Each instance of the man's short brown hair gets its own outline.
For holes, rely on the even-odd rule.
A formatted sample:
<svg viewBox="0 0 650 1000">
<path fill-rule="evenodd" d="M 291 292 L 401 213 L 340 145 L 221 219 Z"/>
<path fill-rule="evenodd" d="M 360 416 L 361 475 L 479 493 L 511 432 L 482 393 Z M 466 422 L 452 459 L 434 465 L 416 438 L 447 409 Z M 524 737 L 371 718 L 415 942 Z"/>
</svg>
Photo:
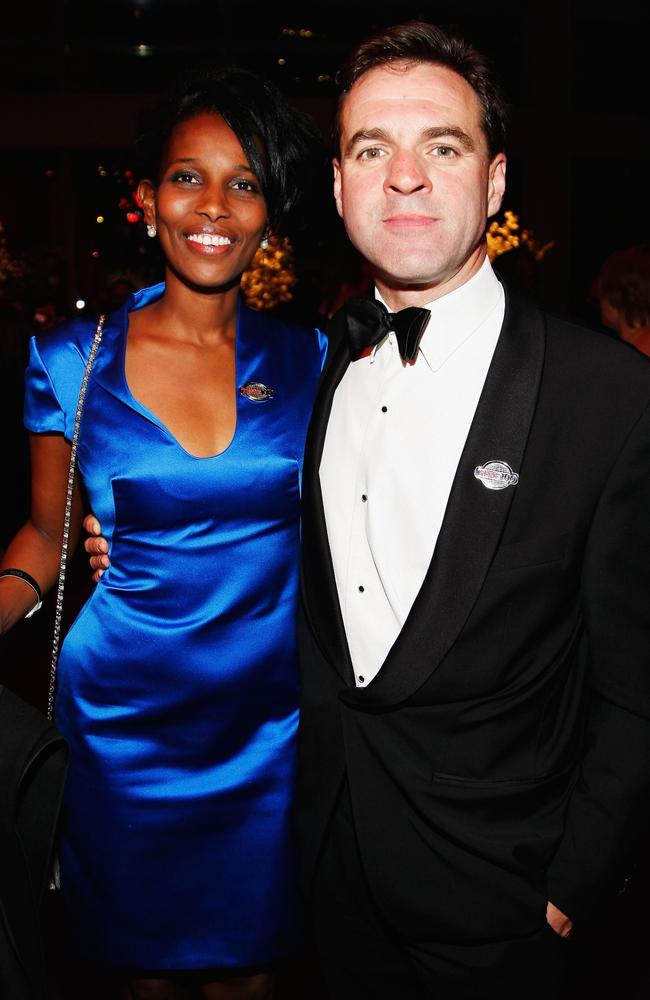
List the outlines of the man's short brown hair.
<svg viewBox="0 0 650 1000">
<path fill-rule="evenodd" d="M 454 35 L 435 25 L 420 21 L 411 21 L 382 30 L 362 42 L 349 54 L 337 75 L 339 95 L 335 127 L 337 148 L 340 142 L 342 108 L 347 94 L 358 80 L 371 69 L 397 62 L 414 64 L 430 63 L 447 67 L 467 81 L 477 95 L 481 111 L 481 125 L 487 142 L 490 159 L 505 148 L 507 115 L 506 101 L 487 59 L 460 36 Z"/>
</svg>

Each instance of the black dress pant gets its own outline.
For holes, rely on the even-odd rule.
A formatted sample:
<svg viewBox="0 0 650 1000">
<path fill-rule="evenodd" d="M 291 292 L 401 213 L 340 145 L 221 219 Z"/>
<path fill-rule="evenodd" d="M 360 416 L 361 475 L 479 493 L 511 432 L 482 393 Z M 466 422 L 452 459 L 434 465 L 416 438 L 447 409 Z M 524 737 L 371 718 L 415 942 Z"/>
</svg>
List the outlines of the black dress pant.
<svg viewBox="0 0 650 1000">
<path fill-rule="evenodd" d="M 546 925 L 532 936 L 474 945 L 453 945 L 431 941 L 404 941 L 377 908 L 364 875 L 353 823 L 347 786 L 343 791 L 320 858 L 309 903 L 316 946 L 323 975 L 332 1000 L 510 1000 L 558 1000 L 562 995 L 569 944 Z"/>
</svg>

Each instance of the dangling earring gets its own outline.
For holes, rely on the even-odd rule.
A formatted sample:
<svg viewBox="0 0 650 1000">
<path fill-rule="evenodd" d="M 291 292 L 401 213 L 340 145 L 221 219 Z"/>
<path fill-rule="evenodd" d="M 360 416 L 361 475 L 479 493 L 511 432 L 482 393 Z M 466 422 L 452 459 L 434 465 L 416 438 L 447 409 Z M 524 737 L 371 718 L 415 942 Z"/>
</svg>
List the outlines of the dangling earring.
<svg viewBox="0 0 650 1000">
<path fill-rule="evenodd" d="M 269 241 L 270 233 L 268 227 L 264 232 L 261 239 L 260 244 L 260 248 L 264 251 L 268 250 L 269 245 Z"/>
<path fill-rule="evenodd" d="M 146 226 L 147 237 L 151 238 L 155 238 L 157 234 L 157 230 L 154 224 L 149 223 Z"/>
</svg>

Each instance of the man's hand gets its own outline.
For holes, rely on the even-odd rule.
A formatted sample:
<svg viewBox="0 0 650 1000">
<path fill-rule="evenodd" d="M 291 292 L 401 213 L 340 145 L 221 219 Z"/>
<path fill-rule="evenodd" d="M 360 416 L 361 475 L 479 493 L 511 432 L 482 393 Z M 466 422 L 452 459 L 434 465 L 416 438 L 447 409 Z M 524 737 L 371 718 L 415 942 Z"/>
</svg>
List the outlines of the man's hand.
<svg viewBox="0 0 650 1000">
<path fill-rule="evenodd" d="M 552 902 L 547 901 L 546 919 L 548 924 L 560 937 L 567 938 L 571 933 L 573 926 L 573 921 L 555 906 Z"/>
<path fill-rule="evenodd" d="M 101 527 L 99 522 L 94 515 L 87 515 L 83 522 L 83 528 L 91 537 L 87 538 L 84 543 L 85 550 L 91 557 L 89 561 L 91 569 L 94 570 L 92 579 L 96 584 L 105 570 L 109 567 L 110 563 L 108 555 L 108 544 L 101 534 Z"/>
</svg>

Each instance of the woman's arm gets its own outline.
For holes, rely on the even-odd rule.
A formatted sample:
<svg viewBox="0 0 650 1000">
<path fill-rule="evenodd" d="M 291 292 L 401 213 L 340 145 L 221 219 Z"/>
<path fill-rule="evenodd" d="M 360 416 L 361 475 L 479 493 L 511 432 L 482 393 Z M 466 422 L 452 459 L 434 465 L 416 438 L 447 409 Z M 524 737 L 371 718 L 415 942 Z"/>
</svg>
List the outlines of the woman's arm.
<svg viewBox="0 0 650 1000">
<path fill-rule="evenodd" d="M 70 444 L 59 434 L 32 434 L 30 438 L 32 473 L 32 501 L 30 517 L 8 546 L 0 565 L 0 571 L 10 568 L 18 568 L 33 577 L 44 593 L 55 583 L 59 570 L 70 454 Z M 36 605 L 36 596 L 31 586 L 21 579 L 10 576 L 0 578 L 0 634 L 4 633 Z M 79 536 L 81 516 L 81 497 L 79 487 L 75 484 L 69 538 L 69 551 L 73 551 Z"/>
</svg>

